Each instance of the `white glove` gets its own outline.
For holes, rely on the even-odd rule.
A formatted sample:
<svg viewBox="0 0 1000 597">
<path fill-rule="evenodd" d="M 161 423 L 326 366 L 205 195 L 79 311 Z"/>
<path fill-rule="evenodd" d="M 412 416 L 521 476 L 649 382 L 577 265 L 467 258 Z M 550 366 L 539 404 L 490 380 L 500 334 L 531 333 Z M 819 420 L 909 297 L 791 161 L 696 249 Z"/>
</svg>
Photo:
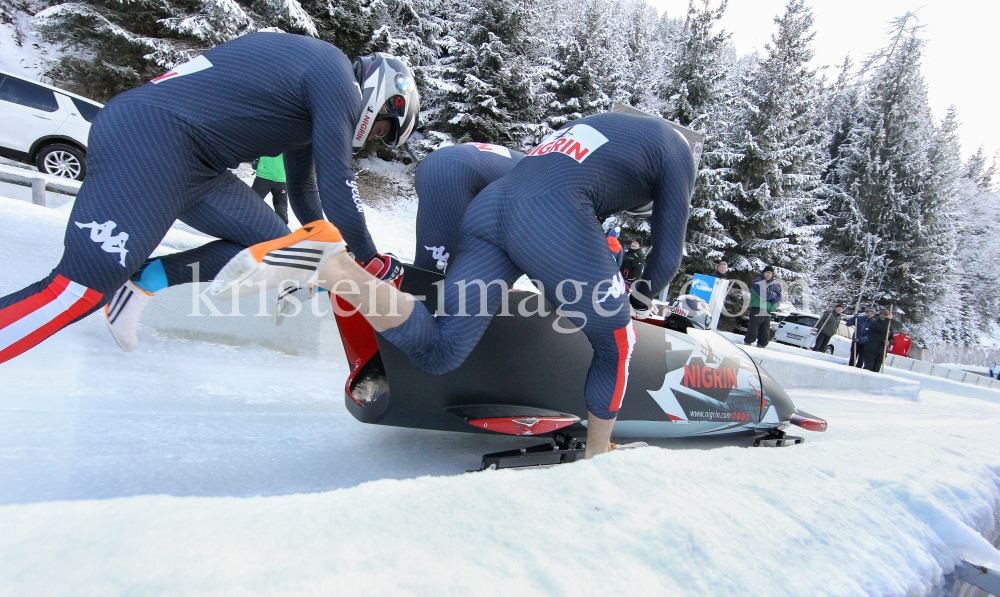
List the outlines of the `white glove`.
<svg viewBox="0 0 1000 597">
<path fill-rule="evenodd" d="M 652 316 L 658 315 L 658 309 L 655 305 L 651 305 L 649 308 L 638 310 L 632 309 L 633 317 L 640 320 L 646 319 Z"/>
</svg>

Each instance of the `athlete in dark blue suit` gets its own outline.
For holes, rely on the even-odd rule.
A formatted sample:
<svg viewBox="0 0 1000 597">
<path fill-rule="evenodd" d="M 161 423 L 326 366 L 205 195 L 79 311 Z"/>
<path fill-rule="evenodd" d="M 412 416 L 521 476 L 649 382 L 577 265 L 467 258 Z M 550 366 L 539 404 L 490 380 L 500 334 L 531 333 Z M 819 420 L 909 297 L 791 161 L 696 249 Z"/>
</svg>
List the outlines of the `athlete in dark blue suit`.
<svg viewBox="0 0 1000 597">
<path fill-rule="evenodd" d="M 419 200 L 419 206 L 416 223 L 416 246 L 414 266 L 422 269 L 446 273 L 448 265 L 460 248 L 461 226 L 465 212 L 476 196 L 491 183 L 505 175 L 523 158 L 524 154 L 498 145 L 479 143 L 465 143 L 436 150 L 421 160 L 415 174 L 415 187 Z"/>
<path fill-rule="evenodd" d="M 444 283 L 444 311 L 433 317 L 422 304 L 386 285 L 374 285 L 374 293 L 338 293 L 361 310 L 382 335 L 405 352 L 418 366 L 432 373 L 445 373 L 460 365 L 480 339 L 491 319 L 500 307 L 503 291 L 523 273 L 531 277 L 560 312 L 582 328 L 595 350 L 584 392 L 589 412 L 587 456 L 610 449 L 609 437 L 627 385 L 629 360 L 635 337 L 630 318 L 629 297 L 598 219 L 653 202 L 651 225 L 654 248 L 642 278 L 635 286 L 644 296 L 653 296 L 669 284 L 680 263 L 694 177 L 693 158 L 686 140 L 663 119 L 607 112 L 570 122 L 528 153 L 512 171 L 480 192 L 464 216 L 461 251 Z M 362 286 L 368 278 L 348 258 L 330 258 L 320 276 L 331 282 L 348 279 Z"/>
<path fill-rule="evenodd" d="M 233 256 L 246 247 L 287 235 L 288 228 L 249 187 L 228 170 L 259 157 L 283 154 L 290 197 L 300 205 L 313 205 L 311 218 L 330 217 L 360 263 L 384 265 L 368 232 L 352 170 L 352 154 L 374 134 L 393 147 L 406 141 L 416 123 L 420 103 L 409 70 L 398 58 L 376 53 L 352 62 L 333 45 L 310 37 L 279 33 L 253 33 L 221 45 L 138 88 L 115 97 L 99 114 L 90 133 L 88 175 L 76 200 L 66 232 L 64 257 L 46 279 L 0 299 L 0 363 L 22 353 L 64 326 L 116 298 L 107 314 L 116 338 L 125 350 L 135 348 L 134 326 L 116 329 L 124 312 L 136 320 L 151 291 L 143 285 L 160 287 L 192 280 L 192 264 L 200 264 L 199 279 L 210 280 Z M 176 218 L 220 240 L 193 250 L 145 263 Z M 260 64 L 268 64 L 268 77 L 259 76 Z M 136 283 L 125 283 L 143 267 Z"/>
</svg>

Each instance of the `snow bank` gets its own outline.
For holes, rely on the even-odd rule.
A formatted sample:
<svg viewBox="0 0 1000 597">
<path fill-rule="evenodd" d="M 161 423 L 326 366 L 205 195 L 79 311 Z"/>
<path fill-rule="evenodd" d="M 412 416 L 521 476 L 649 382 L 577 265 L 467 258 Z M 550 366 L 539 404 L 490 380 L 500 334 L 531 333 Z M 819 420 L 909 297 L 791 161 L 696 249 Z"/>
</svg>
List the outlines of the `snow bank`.
<svg viewBox="0 0 1000 597">
<path fill-rule="evenodd" d="M 787 449 L 643 450 L 616 453 L 554 469 L 379 481 L 328 493 L 261 498 L 183 498 L 148 496 L 100 501 L 59 502 L 0 507 L 0 592 L 8 594 L 60 594 L 70 588 L 77 595 L 234 594 L 467 595 L 471 594 L 584 595 L 639 593 L 654 595 L 924 595 L 940 584 L 959 558 L 999 568 L 1000 555 L 976 530 L 991 527 L 1000 494 L 1000 457 L 995 440 L 996 407 L 991 405 L 990 424 L 901 429 L 858 443 L 851 434 Z"/>
<path fill-rule="evenodd" d="M 794 349 L 798 354 L 791 352 L 772 350 L 770 343 L 767 348 L 743 346 L 752 359 L 776 378 L 787 389 L 814 389 L 862 392 L 896 396 L 912 400 L 918 400 L 921 387 L 920 383 L 890 375 L 874 373 L 828 360 L 831 356 Z"/>
</svg>

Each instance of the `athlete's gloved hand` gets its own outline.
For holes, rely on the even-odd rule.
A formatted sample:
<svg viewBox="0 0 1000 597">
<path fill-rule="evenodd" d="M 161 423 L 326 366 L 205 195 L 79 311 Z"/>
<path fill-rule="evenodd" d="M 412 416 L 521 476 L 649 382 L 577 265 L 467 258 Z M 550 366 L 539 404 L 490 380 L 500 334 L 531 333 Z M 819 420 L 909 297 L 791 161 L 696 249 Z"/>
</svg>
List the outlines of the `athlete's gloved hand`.
<svg viewBox="0 0 1000 597">
<path fill-rule="evenodd" d="M 367 272 L 388 283 L 393 283 L 397 285 L 396 280 L 401 278 L 403 271 L 402 263 L 392 254 L 378 254 L 362 266 Z"/>
<path fill-rule="evenodd" d="M 658 313 L 656 306 L 652 304 L 651 300 L 644 296 L 640 298 L 636 296 L 638 291 L 634 290 L 629 296 L 629 300 L 632 313 L 632 316 L 638 319 L 645 319 Z"/>
</svg>

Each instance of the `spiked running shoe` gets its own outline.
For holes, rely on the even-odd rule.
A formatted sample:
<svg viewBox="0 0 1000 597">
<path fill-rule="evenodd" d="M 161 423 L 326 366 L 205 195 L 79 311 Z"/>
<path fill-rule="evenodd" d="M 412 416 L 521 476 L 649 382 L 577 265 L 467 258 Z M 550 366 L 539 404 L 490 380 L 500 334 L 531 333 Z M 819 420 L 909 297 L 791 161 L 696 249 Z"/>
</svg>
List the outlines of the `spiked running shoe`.
<svg viewBox="0 0 1000 597">
<path fill-rule="evenodd" d="M 346 245 L 336 227 L 324 220 L 317 220 L 306 225 L 290 234 L 272 241 L 257 244 L 241 251 L 226 264 L 216 277 L 209 290 L 210 294 L 218 297 L 231 288 L 238 287 L 238 295 L 251 294 L 259 290 L 260 283 L 264 281 L 264 289 L 276 288 L 280 285 L 295 285 L 306 289 L 317 280 L 319 271 L 329 257 L 346 249 Z"/>
<path fill-rule="evenodd" d="M 153 295 L 141 289 L 133 283 L 129 281 L 116 292 L 104 309 L 105 318 L 110 332 L 122 350 L 128 352 L 133 351 L 138 345 L 136 330 L 142 312 L 151 299 Z"/>
</svg>

